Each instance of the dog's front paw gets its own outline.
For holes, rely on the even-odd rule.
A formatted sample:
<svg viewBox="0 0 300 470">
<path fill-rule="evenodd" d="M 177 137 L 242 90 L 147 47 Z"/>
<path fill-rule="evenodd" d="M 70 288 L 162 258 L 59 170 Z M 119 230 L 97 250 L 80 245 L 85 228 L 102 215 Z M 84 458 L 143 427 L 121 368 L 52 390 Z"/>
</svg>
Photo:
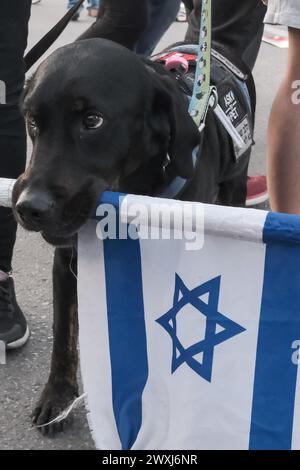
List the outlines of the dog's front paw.
<svg viewBox="0 0 300 470">
<path fill-rule="evenodd" d="M 65 424 L 70 421 L 69 417 L 58 422 L 51 422 L 57 418 L 71 404 L 78 395 L 78 389 L 77 385 L 71 385 L 67 382 L 55 383 L 48 382 L 44 389 L 38 402 L 31 416 L 32 422 L 39 430 L 44 435 L 52 436 L 57 433 L 63 431 Z"/>
</svg>

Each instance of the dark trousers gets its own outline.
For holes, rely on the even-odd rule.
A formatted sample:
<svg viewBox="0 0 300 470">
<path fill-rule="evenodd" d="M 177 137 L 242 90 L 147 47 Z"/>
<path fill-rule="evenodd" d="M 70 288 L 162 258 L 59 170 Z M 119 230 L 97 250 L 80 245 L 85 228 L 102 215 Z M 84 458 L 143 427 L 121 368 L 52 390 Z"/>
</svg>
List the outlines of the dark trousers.
<svg viewBox="0 0 300 470">
<path fill-rule="evenodd" d="M 27 41 L 27 32 L 31 4 L 31 0 L 1 0 L 0 27 L 0 77 L 1 85 L 5 84 L 6 93 L 5 100 L 1 99 L 0 110 L 0 177 L 16 178 L 25 170 L 26 156 L 26 137 L 24 121 L 19 110 L 19 102 L 24 83 L 24 68 L 23 57 Z M 0 208 L 0 270 L 11 271 L 11 262 L 16 233 L 16 226 L 11 209 Z"/>
<path fill-rule="evenodd" d="M 243 59 L 250 68 L 253 69 L 259 50 L 263 32 L 263 21 L 266 11 L 266 6 L 264 6 L 261 0 L 212 0 L 212 39 L 215 45 L 229 50 L 234 51 L 234 55 Z M 150 7 L 150 13 L 148 21 L 148 26 L 137 42 L 136 51 L 144 55 L 151 55 L 156 45 L 159 41 L 161 37 L 175 19 L 180 3 L 178 0 L 147 0 Z M 194 43 L 198 43 L 199 37 L 200 14 L 201 10 L 201 0 L 184 0 L 185 5 L 189 16 L 189 24 L 186 39 Z"/>
<path fill-rule="evenodd" d="M 151 55 L 159 41 L 170 26 L 175 21 L 180 5 L 180 0 L 148 0 L 149 6 L 148 26 L 140 36 L 135 47 L 137 53 L 147 57 Z"/>
<path fill-rule="evenodd" d="M 121 44 L 131 49 L 133 49 L 138 39 L 144 30 L 146 29 L 148 17 L 148 0 L 101 0 L 98 16 L 98 20 L 85 32 L 78 38 L 81 39 L 98 37 L 112 40 Z"/>
<path fill-rule="evenodd" d="M 266 11 L 266 7 L 261 0 L 212 0 L 212 37 L 214 45 L 233 51 L 235 56 L 244 60 L 251 70 L 253 69 L 260 47 L 263 30 L 263 21 Z M 189 22 L 186 40 L 193 42 L 198 42 L 199 34 L 199 29 L 201 0 L 194 0 L 195 6 L 189 17 Z M 186 0 L 190 8 L 190 0 Z"/>
<path fill-rule="evenodd" d="M 102 0 L 99 12 L 99 20 L 83 34 L 82 38 L 93 37 L 101 37 L 112 39 L 132 49 L 137 45 L 139 52 L 143 52 L 146 48 L 141 46 L 143 51 L 140 50 L 139 40 L 147 44 L 156 44 L 160 38 L 161 32 L 164 32 L 169 23 L 170 14 L 174 14 L 165 10 L 166 1 L 154 0 L 110 0 Z M 233 51 L 236 56 L 244 59 L 248 66 L 252 69 L 255 63 L 260 46 L 263 29 L 263 20 L 266 10 L 261 0 L 212 0 L 212 36 L 215 45 Z M 188 11 L 190 12 L 188 29 L 186 39 L 191 42 L 198 43 L 201 0 L 184 0 Z M 152 5 L 156 6 L 157 14 L 151 17 L 150 13 Z M 161 14 L 159 14 L 159 5 L 161 9 Z M 147 7 L 149 15 L 147 19 Z"/>
</svg>

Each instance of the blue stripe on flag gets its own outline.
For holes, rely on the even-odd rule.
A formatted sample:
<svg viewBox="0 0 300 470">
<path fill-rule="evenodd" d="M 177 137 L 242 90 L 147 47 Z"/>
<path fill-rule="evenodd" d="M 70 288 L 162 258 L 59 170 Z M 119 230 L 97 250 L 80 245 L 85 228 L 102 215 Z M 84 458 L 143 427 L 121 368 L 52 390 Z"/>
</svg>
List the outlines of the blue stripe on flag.
<svg viewBox="0 0 300 470">
<path fill-rule="evenodd" d="M 139 240 L 128 240 L 104 240 L 104 252 L 108 322 L 112 379 L 113 408 L 117 427 L 123 449 L 130 449 L 136 440 L 142 421 L 142 395 L 148 376 L 148 367 L 146 341 L 146 334 L 144 312 L 140 249 Z"/>
<path fill-rule="evenodd" d="M 300 244 L 300 216 L 297 215 L 269 212 L 266 219 L 264 227 L 263 235 L 263 239 L 265 243 L 271 242 L 290 243 L 295 243 Z"/>
<path fill-rule="evenodd" d="M 111 191 L 104 191 L 99 198 L 97 203 L 97 207 L 100 204 L 111 204 L 118 210 L 120 206 L 122 201 L 127 195 L 126 193 L 115 192 Z"/>
<path fill-rule="evenodd" d="M 296 244 L 267 243 L 266 249 L 265 268 L 257 351 L 252 411 L 252 416 L 249 449 L 276 450 L 290 450 L 292 443 L 293 422 L 297 374 L 297 366 L 292 363 L 292 343 L 300 338 L 300 246 Z M 277 215 L 270 213 L 267 217 L 264 234 L 264 240 L 270 239 L 270 228 L 275 222 Z"/>
</svg>

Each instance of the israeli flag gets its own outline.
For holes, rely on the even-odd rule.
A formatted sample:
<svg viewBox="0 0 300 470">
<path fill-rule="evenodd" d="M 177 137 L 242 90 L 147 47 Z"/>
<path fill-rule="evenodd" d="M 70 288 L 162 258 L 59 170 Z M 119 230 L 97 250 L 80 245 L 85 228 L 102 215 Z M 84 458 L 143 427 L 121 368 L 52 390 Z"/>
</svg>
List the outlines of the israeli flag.
<svg viewBox="0 0 300 470">
<path fill-rule="evenodd" d="M 298 371 L 300 339 L 300 217 L 254 210 L 176 202 L 177 217 L 181 208 L 191 214 L 190 221 L 200 214 L 197 227 L 191 226 L 190 233 L 198 233 L 197 248 L 192 250 L 191 238 L 180 237 L 180 224 L 173 222 L 170 239 L 140 237 L 141 232 L 153 223 L 146 214 L 151 207 L 163 204 L 164 212 L 173 202 L 129 195 L 120 199 L 118 194 L 105 193 L 101 203 L 114 205 L 122 224 L 127 213 L 127 228 L 135 227 L 136 237 L 117 236 L 109 238 L 103 227 L 103 218 L 92 220 L 80 231 L 78 285 L 81 369 L 92 433 L 98 449 L 300 449 L 300 375 Z M 135 205 L 148 208 L 140 216 L 138 223 L 133 214 Z M 154 222 L 156 229 L 166 228 Z"/>
</svg>

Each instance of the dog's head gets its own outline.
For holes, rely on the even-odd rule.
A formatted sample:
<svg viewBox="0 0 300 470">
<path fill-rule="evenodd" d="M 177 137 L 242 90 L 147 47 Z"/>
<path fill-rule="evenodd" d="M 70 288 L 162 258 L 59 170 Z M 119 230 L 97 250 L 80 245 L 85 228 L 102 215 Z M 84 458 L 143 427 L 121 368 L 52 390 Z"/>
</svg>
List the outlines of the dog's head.
<svg viewBox="0 0 300 470">
<path fill-rule="evenodd" d="M 28 131 L 33 143 L 33 150 L 27 171 L 17 180 L 13 195 L 13 210 L 18 221 L 28 230 L 41 231 L 46 240 L 54 244 L 65 244 L 86 221 L 94 209 L 99 195 L 105 190 L 146 193 L 151 194 L 160 175 L 168 154 L 175 174 L 185 177 L 192 176 L 192 151 L 199 141 L 198 131 L 187 111 L 187 106 L 174 81 L 167 73 L 157 74 L 153 68 L 126 49 L 107 40 L 94 39 L 80 41 L 57 50 L 41 65 L 25 87 L 22 108 L 26 118 Z"/>
</svg>

